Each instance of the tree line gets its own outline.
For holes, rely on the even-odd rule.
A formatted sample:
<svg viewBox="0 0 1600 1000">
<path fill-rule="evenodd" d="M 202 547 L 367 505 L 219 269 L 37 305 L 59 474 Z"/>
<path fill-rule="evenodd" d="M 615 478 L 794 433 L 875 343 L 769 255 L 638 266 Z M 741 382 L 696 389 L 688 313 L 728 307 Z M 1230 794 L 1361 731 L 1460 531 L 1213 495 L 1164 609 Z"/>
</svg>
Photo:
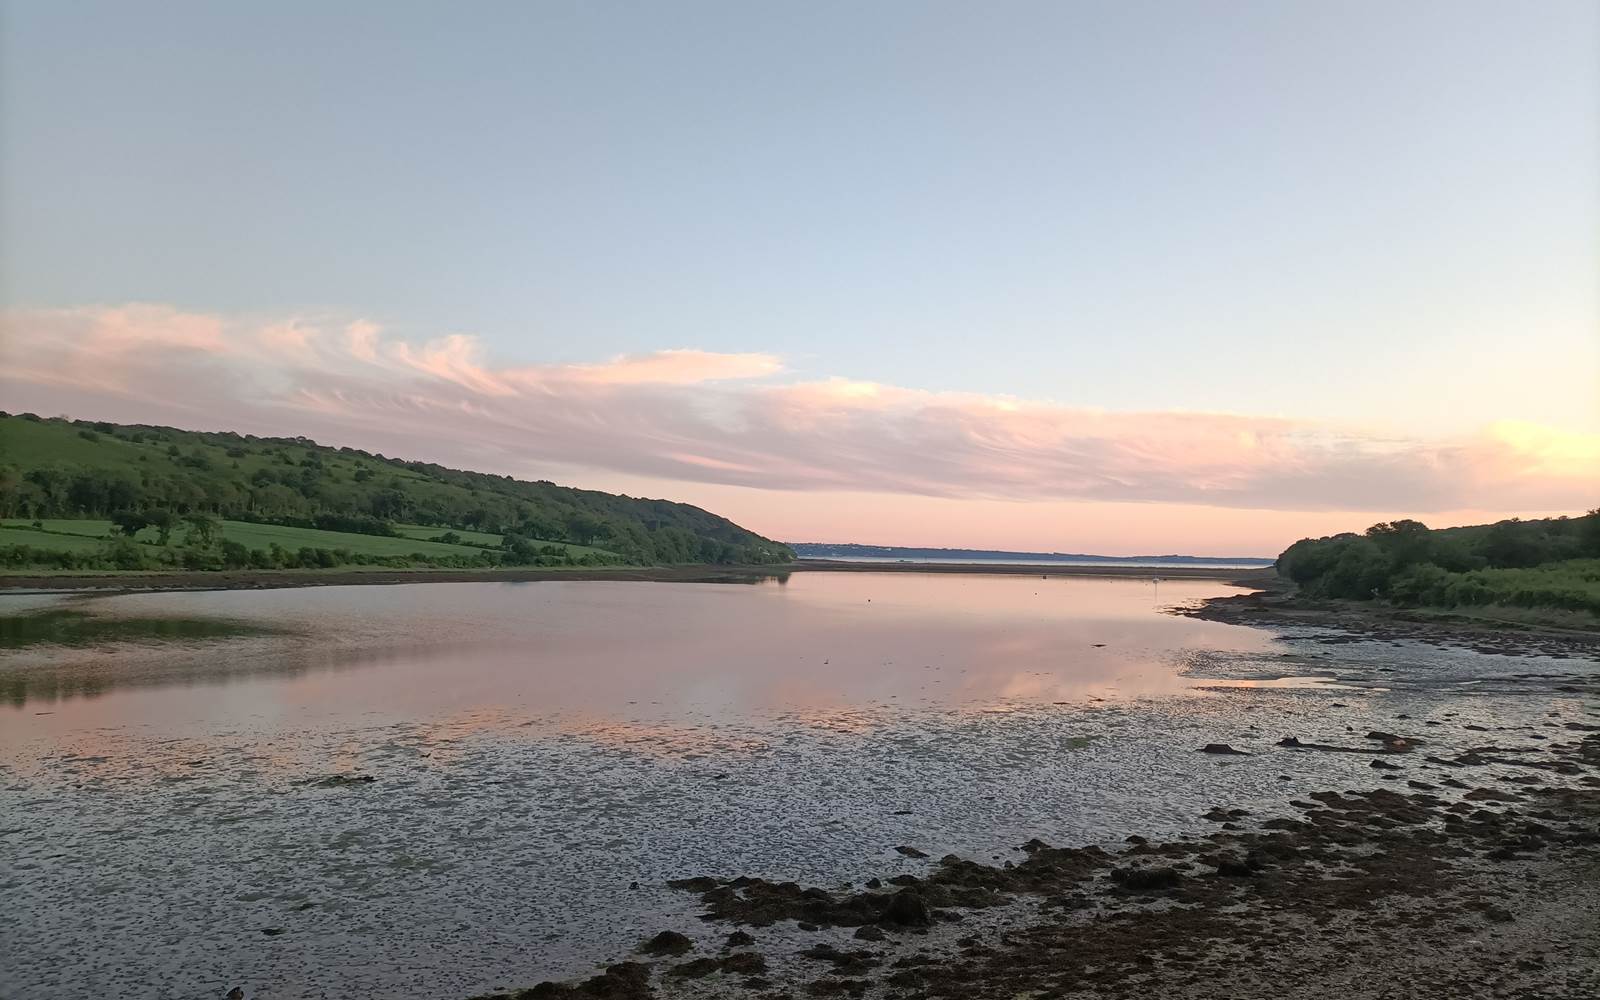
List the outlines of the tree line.
<svg viewBox="0 0 1600 1000">
<path fill-rule="evenodd" d="M 1361 600 L 1385 600 L 1404 606 L 1451 607 L 1497 605 L 1577 611 L 1600 615 L 1600 511 L 1600 507 L 1583 516 L 1532 520 L 1510 519 L 1489 525 L 1433 530 L 1415 519 L 1377 523 L 1361 534 L 1349 533 L 1298 541 L 1277 557 L 1277 571 L 1295 582 L 1307 596 Z"/>
</svg>

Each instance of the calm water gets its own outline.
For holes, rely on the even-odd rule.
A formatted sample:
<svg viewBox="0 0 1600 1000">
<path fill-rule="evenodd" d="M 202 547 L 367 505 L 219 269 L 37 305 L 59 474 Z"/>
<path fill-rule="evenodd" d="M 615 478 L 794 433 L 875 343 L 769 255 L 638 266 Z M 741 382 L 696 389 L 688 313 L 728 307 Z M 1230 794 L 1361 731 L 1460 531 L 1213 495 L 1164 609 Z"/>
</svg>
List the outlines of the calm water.
<svg viewBox="0 0 1600 1000">
<path fill-rule="evenodd" d="M 1316 738 L 1406 711 L 1535 718 L 1567 707 L 1542 696 L 1515 710 L 1487 700 L 1514 666 L 1500 657 L 1318 642 L 1162 614 L 1161 607 L 1232 591 L 1221 584 L 933 575 L 807 573 L 751 585 L 608 583 L 448 584 L 78 598 L 0 596 L 0 613 L 70 609 L 101 619 L 145 618 L 128 642 L 18 643 L 0 653 L 0 997 L 214 997 L 241 983 L 252 996 L 454 996 L 581 973 L 665 926 L 693 929 L 694 900 L 662 885 L 690 873 L 757 874 L 829 885 L 926 866 L 893 853 L 896 844 L 994 859 L 1034 835 L 1056 843 L 1117 842 L 1132 831 L 1162 837 L 1189 830 L 1209 805 L 1277 802 L 1299 781 L 1325 788 L 1329 773 L 1370 784 L 1356 755 L 1270 755 L 1219 759 L 1192 752 L 1212 740 L 1256 749 L 1289 732 Z M 148 619 L 222 623 L 201 635 L 149 627 Z"/>
<path fill-rule="evenodd" d="M 961 558 L 870 556 L 837 555 L 800 557 L 802 562 L 809 559 L 838 562 L 879 563 L 891 562 L 936 565 L 963 565 L 1087 567 L 1158 570 L 1191 568 L 1212 569 L 1236 569 L 1242 572 L 1268 568 L 1272 563 L 1259 561 L 1244 562 L 1221 560 L 1208 561 L 1132 560 L 1110 562 L 1102 560 L 1031 558 L 1022 557 L 988 558 L 977 557 Z"/>
</svg>

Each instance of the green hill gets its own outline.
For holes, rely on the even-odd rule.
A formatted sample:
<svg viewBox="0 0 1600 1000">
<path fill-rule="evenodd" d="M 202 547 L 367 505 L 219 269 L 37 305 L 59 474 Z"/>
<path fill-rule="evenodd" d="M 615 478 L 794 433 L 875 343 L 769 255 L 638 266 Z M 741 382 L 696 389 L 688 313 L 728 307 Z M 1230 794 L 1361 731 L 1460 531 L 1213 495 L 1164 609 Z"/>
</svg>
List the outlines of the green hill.
<svg viewBox="0 0 1600 1000">
<path fill-rule="evenodd" d="M 518 480 L 318 444 L 306 438 L 275 438 L 0 413 L 0 565 L 12 567 L 105 568 L 257 566 L 263 568 L 357 564 L 458 566 L 713 563 L 759 564 L 790 561 L 794 554 L 786 547 L 694 506 Z"/>
<path fill-rule="evenodd" d="M 1376 524 L 1362 534 L 1348 533 L 1296 542 L 1277 558 L 1277 571 L 1295 582 L 1305 596 L 1362 600 L 1380 600 L 1407 607 L 1536 609 L 1575 613 L 1587 619 L 1600 616 L 1600 512 L 1600 508 L 1583 517 L 1530 520 L 1510 519 L 1493 524 L 1432 530 L 1414 519 Z"/>
</svg>

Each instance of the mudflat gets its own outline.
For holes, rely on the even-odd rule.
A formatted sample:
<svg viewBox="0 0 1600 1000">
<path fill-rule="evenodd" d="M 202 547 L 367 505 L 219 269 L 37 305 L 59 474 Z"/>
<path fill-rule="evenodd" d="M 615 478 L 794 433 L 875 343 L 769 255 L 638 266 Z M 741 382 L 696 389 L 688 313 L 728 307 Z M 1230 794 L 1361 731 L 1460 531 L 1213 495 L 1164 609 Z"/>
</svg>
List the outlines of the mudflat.
<svg viewBox="0 0 1600 1000">
<path fill-rule="evenodd" d="M 1590 998 L 1600 987 L 1600 735 L 1585 735 L 1565 728 L 1563 740 L 1539 747 L 1487 747 L 1445 761 L 1448 788 L 1410 778 L 1397 787 L 1315 793 L 1289 804 L 1299 815 L 1257 821 L 1247 810 L 1217 808 L 1204 816 L 1208 830 L 1159 844 L 1132 834 L 1121 849 L 1059 848 L 1031 839 L 1016 860 L 996 867 L 948 855 L 928 875 L 870 879 L 862 890 L 813 887 L 747 876 L 686 878 L 673 887 L 699 896 L 705 921 L 727 935 L 717 941 L 668 929 L 641 943 L 638 953 L 588 979 L 487 995 L 477 1000 L 730 996 L 1047 997 L 1454 997 Z M 1390 743 L 1372 759 L 1388 764 L 1390 754 L 1417 753 Z M 807 948 L 779 926 L 809 934 Z"/>
<path fill-rule="evenodd" d="M 1244 592 L 1214 581 L 904 572 L 797 572 L 726 585 L 563 582 L 0 595 L 18 625 L 0 654 L 0 839 L 11 859 L 9 963 L 0 970 L 0 995 L 224 995 L 236 986 L 254 1000 L 312 995 L 614 997 L 1419 996 L 1585 996 L 1593 988 L 1600 669 L 1592 653 L 1359 633 L 1319 622 L 1243 627 L 1192 615 Z"/>
</svg>

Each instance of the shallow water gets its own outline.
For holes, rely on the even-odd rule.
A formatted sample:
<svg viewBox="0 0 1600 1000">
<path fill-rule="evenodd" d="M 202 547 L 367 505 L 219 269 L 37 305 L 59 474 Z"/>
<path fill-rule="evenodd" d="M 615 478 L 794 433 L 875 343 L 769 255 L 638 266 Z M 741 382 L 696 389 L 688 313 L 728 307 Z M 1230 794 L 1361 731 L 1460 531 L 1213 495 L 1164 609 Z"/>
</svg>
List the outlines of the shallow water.
<svg viewBox="0 0 1600 1000">
<path fill-rule="evenodd" d="M 1364 643 L 1322 646 L 1315 635 L 1273 634 L 1162 613 L 1165 606 L 1234 591 L 1218 583 L 810 572 L 754 585 L 575 582 L 438 584 L 73 598 L 0 597 L 0 613 L 68 607 L 99 618 L 233 622 L 225 636 L 162 636 L 149 627 L 94 647 L 34 643 L 0 653 L 0 830 L 0 997 L 219 996 L 236 983 L 258 996 L 449 996 L 581 973 L 664 926 L 694 926 L 695 899 L 662 885 L 684 875 L 749 873 L 828 885 L 926 867 L 893 852 L 897 844 L 991 859 L 1034 836 L 1062 845 L 1184 833 L 1214 803 L 1266 808 L 1303 786 L 1371 785 L 1366 759 L 1353 755 L 1202 756 L 1193 749 L 1210 741 L 1258 751 L 1286 733 L 1328 738 L 1402 714 L 1448 722 L 1440 743 L 1477 738 L 1456 728 L 1469 720 L 1525 730 L 1579 707 L 1516 673 L 1592 671 L 1595 665 Z"/>
</svg>

